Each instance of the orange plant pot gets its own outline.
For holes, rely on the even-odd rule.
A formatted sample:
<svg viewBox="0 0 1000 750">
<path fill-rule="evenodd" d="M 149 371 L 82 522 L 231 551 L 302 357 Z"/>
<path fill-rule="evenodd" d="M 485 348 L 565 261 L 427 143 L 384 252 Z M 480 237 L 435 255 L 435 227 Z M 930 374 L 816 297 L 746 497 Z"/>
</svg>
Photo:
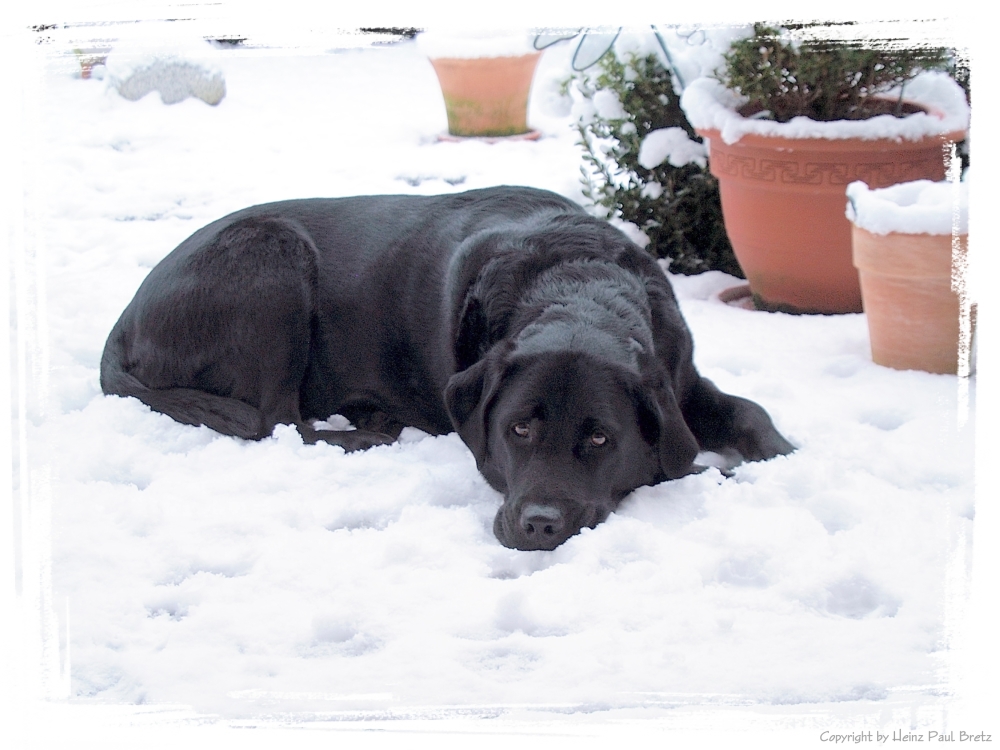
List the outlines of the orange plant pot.
<svg viewBox="0 0 1000 750">
<path fill-rule="evenodd" d="M 952 286 L 953 249 L 951 235 L 893 233 L 877 235 L 853 225 L 853 262 L 859 273 L 862 297 L 869 327 L 873 360 L 878 364 L 901 370 L 914 369 L 935 373 L 956 374 L 959 365 L 960 301 Z M 967 235 L 960 235 L 960 254 L 967 252 Z"/>
<path fill-rule="evenodd" d="M 851 254 L 851 225 L 845 214 L 845 188 L 851 181 L 862 180 L 874 189 L 917 179 L 942 180 L 945 173 L 943 145 L 964 138 L 963 132 L 915 140 L 789 139 L 771 136 L 746 135 L 734 144 L 725 144 L 717 130 L 697 130 L 710 140 L 710 171 L 719 181 L 725 227 L 735 253 L 750 285 L 757 308 L 802 313 L 853 313 L 862 311 L 861 289 Z"/>
<path fill-rule="evenodd" d="M 432 58 L 430 61 L 438 78 L 446 106 L 449 133 L 456 136 L 507 136 L 527 133 L 527 109 L 532 80 L 541 52 L 517 56 L 472 58 Z"/>
</svg>

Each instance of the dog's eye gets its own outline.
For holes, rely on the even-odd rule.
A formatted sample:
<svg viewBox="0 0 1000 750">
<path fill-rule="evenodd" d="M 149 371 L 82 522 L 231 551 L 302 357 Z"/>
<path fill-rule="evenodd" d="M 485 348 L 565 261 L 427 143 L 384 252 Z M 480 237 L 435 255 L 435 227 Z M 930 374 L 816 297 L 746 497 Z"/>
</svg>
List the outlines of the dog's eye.
<svg viewBox="0 0 1000 750">
<path fill-rule="evenodd" d="M 530 432 L 530 425 L 524 422 L 513 424 L 513 431 L 520 437 L 525 438 L 529 436 Z"/>
<path fill-rule="evenodd" d="M 599 432 L 594 432 L 590 438 L 590 442 L 595 446 L 602 446 L 607 442 L 607 437 L 603 433 Z"/>
</svg>

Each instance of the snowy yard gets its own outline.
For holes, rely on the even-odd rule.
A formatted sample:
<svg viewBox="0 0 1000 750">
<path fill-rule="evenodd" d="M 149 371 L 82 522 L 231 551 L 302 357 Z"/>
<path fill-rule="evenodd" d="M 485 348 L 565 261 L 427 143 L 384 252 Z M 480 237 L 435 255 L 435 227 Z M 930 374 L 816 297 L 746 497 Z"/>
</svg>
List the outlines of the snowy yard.
<svg viewBox="0 0 1000 750">
<path fill-rule="evenodd" d="M 946 658 L 956 610 L 947 603 L 964 592 L 972 534 L 976 379 L 889 370 L 872 364 L 864 316 L 791 316 L 738 309 L 713 297 L 737 281 L 720 273 L 672 278 L 696 344 L 695 364 L 723 390 L 757 400 L 799 450 L 790 456 L 740 467 L 731 479 L 714 471 L 638 490 L 605 522 L 548 553 L 502 548 L 491 532 L 500 497 L 487 486 L 458 435 L 431 437 L 410 428 L 396 444 L 350 455 L 331 445 L 306 446 L 290 427 L 256 444 L 173 422 L 136 401 L 101 395 L 97 370 L 107 333 L 149 270 L 193 230 L 243 206 L 287 198 L 401 193 L 434 194 L 505 184 L 543 187 L 583 203 L 578 180 L 581 159 L 568 102 L 557 94 L 572 49 L 556 46 L 542 57 L 528 117 L 543 136 L 535 142 L 440 142 L 446 115 L 433 70 L 413 41 L 306 56 L 273 50 L 206 49 L 225 74 L 227 97 L 215 108 L 193 98 L 167 107 L 155 93 L 134 103 L 75 73 L 73 56 L 52 58 L 39 84 L 25 189 L 29 220 L 15 303 L 27 363 L 19 486 L 41 516 L 52 514 L 51 623 L 68 669 L 68 698 L 77 703 L 180 704 L 228 719 L 283 715 L 302 720 L 448 717 L 656 717 L 677 706 L 746 706 L 876 700 L 909 721 L 951 688 Z"/>
</svg>

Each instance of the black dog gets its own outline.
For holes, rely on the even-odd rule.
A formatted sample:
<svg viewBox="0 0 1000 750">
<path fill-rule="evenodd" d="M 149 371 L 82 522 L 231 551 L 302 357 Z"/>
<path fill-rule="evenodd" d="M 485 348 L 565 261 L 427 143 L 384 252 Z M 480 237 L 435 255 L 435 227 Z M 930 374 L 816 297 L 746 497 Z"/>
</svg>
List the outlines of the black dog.
<svg viewBox="0 0 1000 750">
<path fill-rule="evenodd" d="M 295 424 L 306 442 L 322 440 L 354 450 L 393 441 L 406 424 L 436 435 L 457 430 L 489 484 L 506 497 L 493 526 L 502 544 L 519 549 L 552 549 L 579 530 L 599 523 L 635 488 L 690 474 L 698 450 L 738 451 L 745 460 L 767 459 L 793 450 L 758 404 L 723 393 L 696 372 L 692 362 L 692 341 L 668 281 L 652 257 L 618 231 L 557 194 L 527 188 L 501 187 L 443 196 L 386 196 L 299 200 L 250 207 L 217 221 L 193 234 L 152 270 L 110 334 L 100 365 L 104 393 L 135 397 L 178 421 L 249 439 L 266 438 L 277 424 Z M 358 427 L 352 431 L 316 430 L 308 421 L 342 413 Z"/>
</svg>

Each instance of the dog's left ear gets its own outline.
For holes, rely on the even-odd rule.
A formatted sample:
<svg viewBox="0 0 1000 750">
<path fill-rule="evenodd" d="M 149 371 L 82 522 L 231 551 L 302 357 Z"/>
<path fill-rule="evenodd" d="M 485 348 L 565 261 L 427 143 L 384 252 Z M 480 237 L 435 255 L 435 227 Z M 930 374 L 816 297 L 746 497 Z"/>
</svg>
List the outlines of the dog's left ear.
<svg viewBox="0 0 1000 750">
<path fill-rule="evenodd" d="M 470 294 L 466 299 L 459 319 L 454 347 L 457 369 L 464 370 L 468 368 L 485 357 L 489 349 L 488 322 L 483 305 L 478 298 Z"/>
<path fill-rule="evenodd" d="M 653 388 L 648 385 L 639 387 L 634 391 L 640 430 L 643 436 L 657 451 L 661 470 L 668 479 L 677 479 L 689 473 L 699 449 L 698 442 L 685 421 L 672 389 L 667 384 L 659 384 Z"/>
<path fill-rule="evenodd" d="M 459 435 L 474 454 L 478 467 L 482 472 L 487 452 L 487 432 L 488 410 L 497 389 L 497 385 L 500 379 L 499 372 L 503 364 L 498 352 L 494 351 L 466 369 L 453 375 L 448 382 L 444 392 L 445 405 L 452 423 Z"/>
</svg>

